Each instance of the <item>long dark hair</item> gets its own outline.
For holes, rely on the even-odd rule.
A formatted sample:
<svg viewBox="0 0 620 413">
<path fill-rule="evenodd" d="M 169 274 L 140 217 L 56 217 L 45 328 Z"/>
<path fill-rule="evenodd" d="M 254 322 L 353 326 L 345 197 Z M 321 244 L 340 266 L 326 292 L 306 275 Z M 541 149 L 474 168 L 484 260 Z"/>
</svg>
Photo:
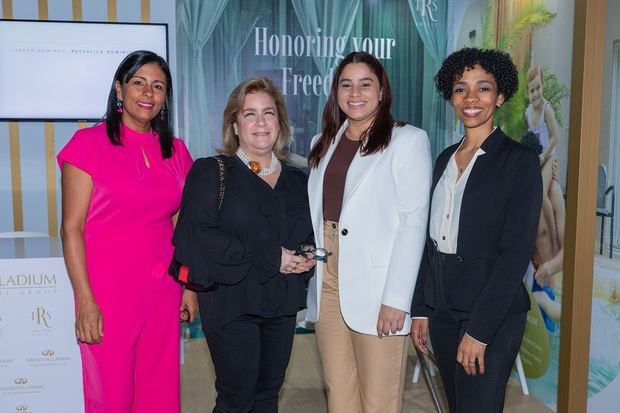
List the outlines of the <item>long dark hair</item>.
<svg viewBox="0 0 620 413">
<path fill-rule="evenodd" d="M 172 87 L 172 78 L 168 64 L 164 59 L 153 52 L 144 50 L 139 50 L 131 53 L 124 58 L 117 69 L 113 79 L 108 98 L 106 113 L 104 117 L 106 125 L 106 130 L 108 138 L 113 145 L 122 146 L 120 134 L 121 124 L 121 113 L 118 113 L 116 105 L 117 97 L 116 89 L 115 85 L 117 81 L 121 84 L 127 83 L 144 64 L 154 63 L 158 64 L 166 77 L 166 99 L 160 112 L 151 120 L 150 125 L 151 130 L 157 134 L 159 141 L 163 159 L 172 157 L 172 146 L 173 132 L 172 127 L 173 111 L 172 98 L 173 94 Z"/>
<path fill-rule="evenodd" d="M 371 125 L 362 136 L 361 147 L 361 155 L 368 155 L 385 149 L 389 144 L 394 123 L 390 110 L 392 99 L 392 93 L 386 71 L 377 58 L 366 52 L 352 52 L 345 57 L 339 65 L 334 74 L 332 81 L 330 93 L 323 112 L 322 123 L 322 135 L 312 149 L 309 155 L 308 162 L 311 168 L 317 167 L 320 161 L 326 153 L 330 145 L 334 140 L 338 131 L 346 119 L 346 115 L 339 107 L 337 97 L 340 77 L 346 65 L 353 63 L 363 63 L 368 66 L 378 79 L 382 92 L 377 114 Z M 397 126 L 402 126 L 403 122 L 399 122 Z"/>
</svg>

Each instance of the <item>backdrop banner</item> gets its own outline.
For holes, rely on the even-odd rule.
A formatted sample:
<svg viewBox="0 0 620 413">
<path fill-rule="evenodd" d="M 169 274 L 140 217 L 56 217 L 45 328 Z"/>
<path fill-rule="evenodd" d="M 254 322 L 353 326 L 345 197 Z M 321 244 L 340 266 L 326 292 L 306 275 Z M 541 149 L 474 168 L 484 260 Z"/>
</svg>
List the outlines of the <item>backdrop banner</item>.
<svg viewBox="0 0 620 413">
<path fill-rule="evenodd" d="M 180 106 L 181 135 L 187 137 L 192 154 L 197 157 L 212 154 L 220 145 L 222 113 L 229 92 L 242 80 L 255 75 L 264 75 L 275 81 L 284 92 L 293 134 L 292 163 L 304 167 L 311 138 L 321 131 L 321 114 L 330 89 L 334 69 L 345 55 L 352 51 L 363 50 L 375 55 L 386 68 L 394 94 L 392 110 L 395 117 L 428 131 L 434 158 L 446 147 L 460 140 L 465 132 L 448 105 L 434 91 L 433 77 L 446 56 L 461 47 L 499 48 L 511 55 L 519 72 L 520 87 L 516 95 L 497 112 L 496 121 L 509 136 L 539 151 L 544 185 L 544 203 L 535 250 L 524 281 L 529 289 L 532 305 L 520 354 L 531 394 L 554 410 L 557 404 L 558 363 L 562 291 L 565 199 L 567 154 L 570 141 L 568 128 L 574 1 L 530 0 L 408 0 L 376 2 L 355 0 L 334 1 L 324 0 L 300 1 L 261 0 L 253 2 L 238 0 L 210 0 L 210 8 L 218 13 L 177 14 L 178 33 L 180 102 L 202 102 L 202 106 Z M 589 395 L 596 412 L 613 411 L 620 402 L 620 392 L 609 389 L 619 386 L 620 352 L 619 334 L 609 334 L 620 330 L 620 308 L 615 287 L 620 285 L 619 273 L 596 265 L 593 313 Z M 182 0 L 178 2 L 181 11 L 187 11 L 193 2 Z M 201 335 L 194 324 L 191 335 Z"/>
<path fill-rule="evenodd" d="M 312 136 L 320 132 L 322 111 L 330 91 L 333 72 L 344 56 L 353 51 L 364 50 L 376 56 L 387 69 L 393 90 L 404 92 L 395 94 L 393 108 L 395 118 L 431 129 L 431 116 L 423 120 L 424 106 L 431 107 L 435 101 L 431 79 L 438 59 L 428 54 L 413 14 L 422 16 L 421 24 L 434 28 L 439 18 L 445 17 L 445 1 L 434 1 L 440 9 L 411 5 L 406 1 L 370 2 L 361 0 L 331 1 L 322 0 L 300 1 L 259 0 L 250 2 L 239 0 L 209 0 L 199 5 L 191 0 L 180 0 L 177 7 L 179 88 L 178 97 L 180 102 L 179 115 L 180 134 L 189 144 L 189 149 L 195 157 L 210 155 L 221 145 L 222 114 L 229 94 L 240 81 L 256 75 L 264 75 L 273 80 L 284 92 L 293 134 L 292 146 L 293 164 L 304 165 Z M 437 111 L 439 121 L 445 121 L 445 109 L 442 105 Z M 434 150 L 442 147 L 444 139 L 440 136 Z"/>
<path fill-rule="evenodd" d="M 22 413 L 37 412 L 56 413 L 83 412 L 82 379 L 80 356 L 74 330 L 74 310 L 72 289 L 62 258 L 26 258 L 22 259 L 0 259 L 0 413 Z"/>
</svg>

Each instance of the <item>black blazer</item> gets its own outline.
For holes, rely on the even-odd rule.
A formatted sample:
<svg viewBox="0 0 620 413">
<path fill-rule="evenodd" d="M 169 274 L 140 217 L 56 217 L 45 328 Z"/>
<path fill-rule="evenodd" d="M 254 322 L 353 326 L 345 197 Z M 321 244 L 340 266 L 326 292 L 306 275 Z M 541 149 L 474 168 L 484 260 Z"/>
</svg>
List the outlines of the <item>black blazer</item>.
<svg viewBox="0 0 620 413">
<path fill-rule="evenodd" d="M 313 271 L 299 275 L 284 275 L 279 272 L 281 260 L 281 246 L 294 250 L 299 244 L 314 243 L 307 192 L 307 176 L 297 169 L 282 163 L 282 171 L 274 190 L 235 156 L 222 156 L 225 165 L 224 180 L 225 193 L 221 207 L 218 212 L 219 192 L 219 167 L 215 158 L 203 158 L 196 161 L 189 172 L 184 188 L 179 217 L 173 238 L 176 259 L 189 267 L 192 277 L 202 277 L 203 281 L 216 282 L 215 288 L 199 294 L 200 312 L 204 331 L 214 331 L 242 314 L 250 314 L 268 317 L 296 314 L 299 309 L 305 308 L 307 282 Z"/>
<path fill-rule="evenodd" d="M 429 252 L 434 248 L 433 241 L 427 236 L 426 249 L 418 276 L 411 312 L 412 316 L 429 316 L 435 305 L 436 294 L 443 294 L 449 291 L 452 310 L 470 314 L 465 332 L 476 339 L 489 345 L 506 315 L 524 312 L 530 309 L 530 301 L 522 281 L 532 256 L 540 215 L 542 199 L 542 181 L 538 156 L 534 151 L 506 136 L 499 127 L 484 141 L 481 147 L 486 153 L 477 158 L 465 187 L 460 214 L 457 242 L 457 259 L 450 265 L 444 266 L 444 281 L 449 284 L 443 292 L 435 291 L 437 287 L 429 262 Z M 450 159 L 460 144 L 455 144 L 444 150 L 437 159 L 433 175 L 432 194 Z"/>
</svg>

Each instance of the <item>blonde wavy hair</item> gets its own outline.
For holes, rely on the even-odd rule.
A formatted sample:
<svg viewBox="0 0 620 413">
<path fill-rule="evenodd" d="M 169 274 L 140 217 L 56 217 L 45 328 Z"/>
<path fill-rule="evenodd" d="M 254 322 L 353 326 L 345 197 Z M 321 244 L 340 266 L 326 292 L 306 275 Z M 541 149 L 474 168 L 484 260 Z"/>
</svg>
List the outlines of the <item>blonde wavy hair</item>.
<svg viewBox="0 0 620 413">
<path fill-rule="evenodd" d="M 257 76 L 246 80 L 237 85 L 229 96 L 224 112 L 224 116 L 222 130 L 223 141 L 224 145 L 219 150 L 220 153 L 231 156 L 234 155 L 239 147 L 239 138 L 235 133 L 233 125 L 237 120 L 237 114 L 243 109 L 244 99 L 247 94 L 262 92 L 267 94 L 274 100 L 277 112 L 279 127 L 279 132 L 273 147 L 273 151 L 277 158 L 281 160 L 286 160 L 288 156 L 289 143 L 290 139 L 290 130 L 288 116 L 282 92 L 271 80 L 263 76 Z"/>
<path fill-rule="evenodd" d="M 527 72 L 526 77 L 528 83 L 538 76 L 540 77 L 541 85 L 542 87 L 543 83 L 543 75 L 542 68 L 538 65 L 535 63 L 531 63 L 530 67 L 529 67 Z"/>
</svg>

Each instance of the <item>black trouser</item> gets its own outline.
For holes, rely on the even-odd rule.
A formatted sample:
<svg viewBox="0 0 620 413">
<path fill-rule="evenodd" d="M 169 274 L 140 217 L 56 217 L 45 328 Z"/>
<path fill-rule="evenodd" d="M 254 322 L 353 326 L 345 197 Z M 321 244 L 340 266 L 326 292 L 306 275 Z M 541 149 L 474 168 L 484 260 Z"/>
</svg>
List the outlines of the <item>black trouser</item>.
<svg viewBox="0 0 620 413">
<path fill-rule="evenodd" d="M 501 413 L 503 409 L 506 386 L 522 340 L 527 313 L 509 314 L 500 325 L 493 341 L 486 346 L 484 357 L 485 373 L 472 376 L 467 375 L 463 367 L 456 361 L 458 348 L 468 322 L 470 313 L 450 310 L 449 295 L 445 293 L 442 269 L 447 261 L 456 258 L 452 255 L 435 252 L 431 257 L 431 262 L 436 291 L 435 303 L 437 307 L 431 314 L 429 321 L 429 331 L 432 345 L 448 400 L 450 413 Z"/>
<path fill-rule="evenodd" d="M 272 318 L 264 318 L 259 316 L 243 315 L 216 331 L 205 335 L 215 369 L 217 398 L 213 413 L 244 413 L 248 412 L 261 413 L 278 412 L 278 393 L 283 383 L 291 352 L 296 319 L 295 315 Z"/>
</svg>

